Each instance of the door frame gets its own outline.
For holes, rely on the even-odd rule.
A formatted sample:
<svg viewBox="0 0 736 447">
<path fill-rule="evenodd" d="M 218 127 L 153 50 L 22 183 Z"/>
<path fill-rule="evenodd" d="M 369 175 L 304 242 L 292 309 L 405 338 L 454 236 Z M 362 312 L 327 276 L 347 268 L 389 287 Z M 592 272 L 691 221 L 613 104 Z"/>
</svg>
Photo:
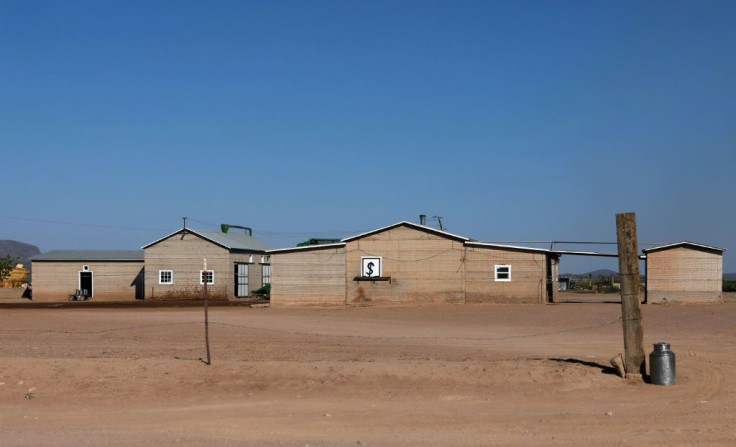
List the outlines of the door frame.
<svg viewBox="0 0 736 447">
<path fill-rule="evenodd" d="M 86 298 L 91 298 L 94 293 L 94 275 L 92 271 L 87 268 L 82 270 L 78 272 L 78 288 L 80 291 L 83 289 L 82 284 L 82 275 L 89 275 L 89 294 Z"/>
<path fill-rule="evenodd" d="M 250 263 L 242 262 L 234 262 L 234 289 L 233 293 L 235 298 L 244 298 L 250 296 Z M 243 276 L 239 274 L 239 266 L 245 266 L 245 283 L 240 283 L 239 281 Z M 245 286 L 246 295 L 239 295 L 239 289 L 241 286 Z"/>
</svg>

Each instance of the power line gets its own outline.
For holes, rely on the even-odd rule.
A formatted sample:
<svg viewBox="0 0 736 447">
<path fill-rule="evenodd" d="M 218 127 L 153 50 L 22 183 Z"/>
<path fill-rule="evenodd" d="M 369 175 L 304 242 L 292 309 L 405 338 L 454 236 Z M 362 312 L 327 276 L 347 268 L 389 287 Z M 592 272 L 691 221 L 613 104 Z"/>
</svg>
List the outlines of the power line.
<svg viewBox="0 0 736 447">
<path fill-rule="evenodd" d="M 23 218 L 8 216 L 0 216 L 0 219 L 4 219 L 22 221 L 41 223 L 72 226 L 88 227 L 112 229 L 119 229 L 135 231 L 168 231 L 163 229 L 157 228 L 133 227 L 109 225 L 98 224 L 77 222 L 59 221 L 40 219 Z"/>
<path fill-rule="evenodd" d="M 617 242 L 586 241 L 484 241 L 485 243 L 506 244 L 550 244 L 555 245 L 559 244 L 574 245 L 617 245 Z M 666 245 L 665 243 L 637 242 L 641 245 L 648 245 L 655 246 Z"/>
<path fill-rule="evenodd" d="M 56 225 L 76 226 L 90 228 L 116 229 L 134 231 L 155 231 L 163 233 L 171 232 L 171 228 L 167 229 L 147 227 L 137 227 L 110 225 L 91 223 L 62 221 L 43 219 L 38 219 L 9 216 L 0 216 L 1 219 L 40 223 Z M 307 232 L 303 231 L 297 232 L 258 231 L 258 236 L 266 238 L 306 238 L 318 236 L 341 234 L 348 235 L 361 233 L 368 230 L 327 230 L 316 232 Z M 219 224 L 188 218 L 188 221 L 210 226 L 219 230 Z"/>
</svg>

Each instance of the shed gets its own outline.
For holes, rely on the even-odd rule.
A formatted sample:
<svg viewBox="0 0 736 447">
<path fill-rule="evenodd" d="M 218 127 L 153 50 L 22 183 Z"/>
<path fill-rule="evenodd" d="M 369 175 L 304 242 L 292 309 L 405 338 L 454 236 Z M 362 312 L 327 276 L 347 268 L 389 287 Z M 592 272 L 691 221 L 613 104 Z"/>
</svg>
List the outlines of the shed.
<svg viewBox="0 0 736 447">
<path fill-rule="evenodd" d="M 96 301 L 129 301 L 143 298 L 143 284 L 144 254 L 142 250 L 56 250 L 31 257 L 33 273 L 33 301 L 65 301 L 78 290 Z"/>
<path fill-rule="evenodd" d="M 646 281 L 646 303 L 722 303 L 722 256 L 726 249 L 684 241 L 677 243 L 659 246 L 643 250 L 645 257 Z"/>
<path fill-rule="evenodd" d="M 253 291 L 272 281 L 268 251 L 275 248 L 268 244 L 247 234 L 233 233 L 187 228 L 183 228 L 143 247 L 146 269 L 145 268 L 146 299 L 155 299 L 200 297 L 206 280 L 209 297 L 227 299 L 244 298 L 250 296 Z"/>
</svg>

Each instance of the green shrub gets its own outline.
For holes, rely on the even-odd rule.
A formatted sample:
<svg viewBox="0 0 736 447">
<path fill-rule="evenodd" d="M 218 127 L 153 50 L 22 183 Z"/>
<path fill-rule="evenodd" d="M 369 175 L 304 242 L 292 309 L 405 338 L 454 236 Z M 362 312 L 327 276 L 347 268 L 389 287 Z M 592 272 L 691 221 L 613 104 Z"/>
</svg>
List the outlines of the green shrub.
<svg viewBox="0 0 736 447">
<path fill-rule="evenodd" d="M 723 283 L 723 289 L 721 289 L 725 292 L 736 292 L 736 280 L 724 280 Z"/>
<path fill-rule="evenodd" d="M 270 298 L 270 293 L 271 285 L 270 283 L 264 285 L 260 288 L 253 291 L 253 295 L 261 295 L 265 297 L 266 298 Z"/>
</svg>

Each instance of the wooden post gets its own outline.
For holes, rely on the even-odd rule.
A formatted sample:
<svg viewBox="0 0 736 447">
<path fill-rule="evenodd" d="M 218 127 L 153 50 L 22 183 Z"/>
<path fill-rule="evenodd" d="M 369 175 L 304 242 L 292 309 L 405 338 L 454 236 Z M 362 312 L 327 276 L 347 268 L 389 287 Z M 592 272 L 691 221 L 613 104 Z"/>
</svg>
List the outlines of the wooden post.
<svg viewBox="0 0 736 447">
<path fill-rule="evenodd" d="M 643 346 L 643 333 L 642 318 L 640 306 L 640 277 L 638 263 L 638 248 L 635 213 L 616 214 L 618 253 L 619 268 L 621 280 L 621 298 L 625 356 L 624 357 L 626 373 L 645 375 L 646 371 L 645 356 Z"/>
<path fill-rule="evenodd" d="M 207 358 L 205 364 L 210 365 L 211 364 L 210 347 L 209 337 L 208 314 L 208 299 L 207 288 L 208 280 L 207 263 L 205 258 L 203 262 L 204 271 L 203 272 L 204 294 L 204 316 L 205 334 L 206 348 Z"/>
</svg>

